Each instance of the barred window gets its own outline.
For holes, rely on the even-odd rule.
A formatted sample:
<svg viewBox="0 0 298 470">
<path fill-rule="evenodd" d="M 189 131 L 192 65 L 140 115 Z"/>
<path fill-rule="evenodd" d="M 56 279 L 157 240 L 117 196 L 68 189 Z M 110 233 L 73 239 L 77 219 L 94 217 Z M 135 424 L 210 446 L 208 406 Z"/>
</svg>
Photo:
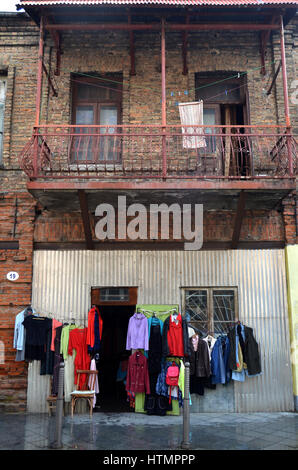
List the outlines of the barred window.
<svg viewBox="0 0 298 470">
<path fill-rule="evenodd" d="M 207 334 L 216 335 L 227 332 L 229 328 L 238 316 L 238 307 L 237 288 L 231 288 L 210 287 L 206 288 L 192 288 L 184 289 L 184 308 L 185 314 L 189 316 L 189 323 L 202 332 Z"/>
<path fill-rule="evenodd" d="M 3 153 L 3 142 L 4 122 L 5 100 L 6 94 L 6 76 L 0 74 L 0 164 L 2 163 Z"/>
</svg>

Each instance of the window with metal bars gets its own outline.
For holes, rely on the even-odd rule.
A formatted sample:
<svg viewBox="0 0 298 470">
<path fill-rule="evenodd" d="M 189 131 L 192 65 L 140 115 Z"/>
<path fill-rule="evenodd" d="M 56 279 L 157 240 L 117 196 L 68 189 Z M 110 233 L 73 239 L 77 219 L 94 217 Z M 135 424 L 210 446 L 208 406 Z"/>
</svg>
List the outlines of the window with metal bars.
<svg viewBox="0 0 298 470">
<path fill-rule="evenodd" d="M 211 287 L 205 288 L 187 288 L 183 289 L 184 305 L 185 314 L 188 314 L 190 319 L 189 324 L 193 326 L 204 333 L 217 336 L 217 335 L 226 333 L 238 317 L 238 301 L 237 288 L 231 287 L 232 288 Z"/>
</svg>

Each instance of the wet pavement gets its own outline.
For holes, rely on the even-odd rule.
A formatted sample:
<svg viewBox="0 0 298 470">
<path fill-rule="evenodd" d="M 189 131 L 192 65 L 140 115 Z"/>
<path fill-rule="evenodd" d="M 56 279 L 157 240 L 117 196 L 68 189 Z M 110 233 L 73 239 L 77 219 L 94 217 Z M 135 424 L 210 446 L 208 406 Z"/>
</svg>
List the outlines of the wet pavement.
<svg viewBox="0 0 298 470">
<path fill-rule="evenodd" d="M 182 434 L 182 416 L 168 416 L 162 417 L 131 413 L 106 413 L 100 412 L 94 413 L 91 419 L 88 414 L 77 414 L 72 418 L 66 415 L 63 419 L 62 438 L 63 450 L 176 450 L 181 449 Z M 205 413 L 198 413 L 190 415 L 190 449 L 197 450 L 298 450 L 298 413 L 248 413 L 244 414 L 232 413 L 227 414 Z M 50 417 L 46 414 L 13 414 L 0 414 L 0 450 L 48 450 L 53 448 L 56 422 L 55 416 Z"/>
</svg>

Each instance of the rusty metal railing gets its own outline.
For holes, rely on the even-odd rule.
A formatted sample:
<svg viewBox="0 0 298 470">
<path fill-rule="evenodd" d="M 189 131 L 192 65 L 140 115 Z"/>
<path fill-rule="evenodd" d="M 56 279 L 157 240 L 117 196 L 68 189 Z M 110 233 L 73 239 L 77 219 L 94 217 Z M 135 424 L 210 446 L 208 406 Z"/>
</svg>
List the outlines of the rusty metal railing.
<svg viewBox="0 0 298 470">
<path fill-rule="evenodd" d="M 47 125 L 34 128 L 33 135 L 22 151 L 20 157 L 20 166 L 30 179 L 105 178 L 193 178 L 236 179 L 267 178 L 289 178 L 295 176 L 297 168 L 297 145 L 294 136 L 284 126 L 166 126 L 146 125 L 132 126 L 128 125 L 106 126 Z"/>
</svg>

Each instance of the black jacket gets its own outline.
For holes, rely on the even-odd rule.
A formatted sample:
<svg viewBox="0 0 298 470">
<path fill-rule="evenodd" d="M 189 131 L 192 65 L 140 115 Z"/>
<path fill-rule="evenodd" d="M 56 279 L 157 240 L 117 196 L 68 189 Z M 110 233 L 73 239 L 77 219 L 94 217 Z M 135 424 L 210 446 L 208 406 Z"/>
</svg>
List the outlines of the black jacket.
<svg viewBox="0 0 298 470">
<path fill-rule="evenodd" d="M 199 337 L 197 351 L 194 350 L 191 338 L 189 340 L 190 350 L 191 352 L 189 360 L 190 364 L 190 375 L 193 375 L 197 377 L 209 377 L 211 373 L 210 360 L 208 346 L 206 342 Z"/>
<path fill-rule="evenodd" d="M 260 358 L 258 345 L 254 337 L 252 328 L 244 326 L 244 333 L 245 337 L 244 346 L 244 356 L 246 360 L 248 374 L 251 375 L 260 374 L 261 370 Z M 236 355 L 236 327 L 230 329 L 227 336 L 228 336 L 230 343 L 230 347 L 229 366 L 231 370 L 237 370 Z"/>
<path fill-rule="evenodd" d="M 165 357 L 169 356 L 169 349 L 168 342 L 167 338 L 169 329 L 170 321 L 170 317 L 172 316 L 168 316 L 164 322 L 164 323 L 162 331 L 162 353 L 163 357 Z M 189 356 L 190 354 L 189 336 L 188 333 L 188 324 L 185 318 L 183 316 L 182 318 L 182 322 L 183 340 L 184 352 L 184 356 Z"/>
</svg>

